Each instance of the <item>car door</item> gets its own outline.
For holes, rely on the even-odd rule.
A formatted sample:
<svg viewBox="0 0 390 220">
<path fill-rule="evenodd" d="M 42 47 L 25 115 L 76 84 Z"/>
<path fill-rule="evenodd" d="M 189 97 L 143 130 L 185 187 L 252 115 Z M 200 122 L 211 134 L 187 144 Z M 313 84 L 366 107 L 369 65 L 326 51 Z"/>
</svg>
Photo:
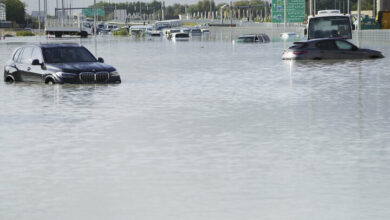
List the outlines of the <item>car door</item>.
<svg viewBox="0 0 390 220">
<path fill-rule="evenodd" d="M 317 49 L 312 51 L 310 55 L 314 58 L 312 59 L 340 59 L 339 51 L 335 43 L 334 44 L 334 40 L 322 40 L 315 44 Z"/>
<path fill-rule="evenodd" d="M 42 82 L 43 74 L 43 72 L 42 65 L 32 65 L 30 62 L 30 68 L 29 75 L 31 76 L 31 80 L 35 82 Z M 41 48 L 37 47 L 34 47 L 32 53 L 31 57 L 31 61 L 35 60 L 39 60 L 39 64 L 43 64 L 43 58 Z"/>
<path fill-rule="evenodd" d="M 19 59 L 17 60 L 19 61 L 17 65 L 17 67 L 20 73 L 21 80 L 27 82 L 31 82 L 33 81 L 32 77 L 30 73 L 31 67 L 31 63 L 32 47 L 25 47 L 22 52 Z"/>
<path fill-rule="evenodd" d="M 18 59 L 23 49 L 24 48 L 20 48 L 16 50 L 13 56 L 11 61 L 5 66 L 5 70 L 8 74 L 12 75 L 13 78 L 17 81 L 21 81 L 20 72 L 17 66 L 18 62 Z"/>
<path fill-rule="evenodd" d="M 342 40 L 336 40 L 335 42 L 339 50 L 339 52 L 340 56 L 344 59 L 362 59 L 367 58 L 367 54 L 364 52 L 359 50 L 357 47 L 350 43 L 346 41 Z"/>
</svg>

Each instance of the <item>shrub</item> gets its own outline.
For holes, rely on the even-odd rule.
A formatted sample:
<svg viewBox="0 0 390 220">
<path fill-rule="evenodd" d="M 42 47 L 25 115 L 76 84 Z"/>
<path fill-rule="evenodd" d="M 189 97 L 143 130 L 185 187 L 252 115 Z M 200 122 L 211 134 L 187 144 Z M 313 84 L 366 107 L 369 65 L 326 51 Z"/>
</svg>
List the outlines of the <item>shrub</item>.
<svg viewBox="0 0 390 220">
<path fill-rule="evenodd" d="M 120 29 L 122 30 L 117 30 L 112 32 L 112 35 L 115 36 L 128 36 L 129 34 L 127 29 Z"/>
<path fill-rule="evenodd" d="M 35 34 L 30 31 L 22 30 L 24 31 L 18 31 L 16 34 L 16 36 L 35 36 Z"/>
</svg>

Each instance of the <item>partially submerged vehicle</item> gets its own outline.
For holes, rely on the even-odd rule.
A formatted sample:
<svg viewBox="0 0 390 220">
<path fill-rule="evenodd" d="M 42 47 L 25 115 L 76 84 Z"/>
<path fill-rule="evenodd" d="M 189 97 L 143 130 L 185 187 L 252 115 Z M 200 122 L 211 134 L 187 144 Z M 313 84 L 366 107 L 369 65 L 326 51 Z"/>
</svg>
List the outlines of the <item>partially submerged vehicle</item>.
<svg viewBox="0 0 390 220">
<path fill-rule="evenodd" d="M 281 33 L 280 36 L 283 40 L 288 40 L 295 39 L 299 38 L 299 35 L 294 32 L 283 32 L 285 33 Z"/>
<path fill-rule="evenodd" d="M 344 39 L 318 39 L 310 40 L 303 42 L 295 42 L 293 46 L 283 52 L 282 59 L 287 60 L 312 60 L 335 59 L 367 59 L 384 58 L 383 54 L 379 51 L 367 49 L 361 49 L 356 46 L 348 41 Z"/>
<path fill-rule="evenodd" d="M 153 26 L 149 25 L 137 25 L 135 26 L 131 26 L 130 29 L 130 34 L 133 35 L 141 35 L 147 32 L 150 32 L 154 30 Z"/>
<path fill-rule="evenodd" d="M 189 41 L 190 37 L 188 33 L 173 33 L 171 39 L 174 41 Z"/>
<path fill-rule="evenodd" d="M 202 34 L 202 32 L 200 28 L 196 27 L 192 28 L 191 29 L 191 33 L 190 31 L 191 36 L 201 36 Z"/>
<path fill-rule="evenodd" d="M 109 65 L 105 64 L 103 58 L 96 59 L 86 48 L 77 44 L 40 44 L 36 45 L 27 45 L 16 49 L 11 58 L 4 66 L 4 82 L 37 82 L 49 84 L 62 83 L 88 84 L 107 83 L 121 83 L 121 79 L 119 74 L 115 68 Z"/>
<path fill-rule="evenodd" d="M 240 37 L 235 41 L 238 43 L 269 43 L 271 41 L 268 35 L 264 34 L 265 33 L 262 33 L 258 34 L 246 34 Z"/>
</svg>

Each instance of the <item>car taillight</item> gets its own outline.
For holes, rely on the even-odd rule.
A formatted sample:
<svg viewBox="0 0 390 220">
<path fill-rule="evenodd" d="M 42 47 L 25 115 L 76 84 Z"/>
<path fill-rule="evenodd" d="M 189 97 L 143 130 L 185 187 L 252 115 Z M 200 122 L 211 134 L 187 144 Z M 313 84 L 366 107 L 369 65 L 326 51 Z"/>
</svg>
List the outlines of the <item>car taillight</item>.
<svg viewBox="0 0 390 220">
<path fill-rule="evenodd" d="M 294 51 L 293 54 L 296 55 L 302 55 L 307 53 L 307 51 Z"/>
</svg>

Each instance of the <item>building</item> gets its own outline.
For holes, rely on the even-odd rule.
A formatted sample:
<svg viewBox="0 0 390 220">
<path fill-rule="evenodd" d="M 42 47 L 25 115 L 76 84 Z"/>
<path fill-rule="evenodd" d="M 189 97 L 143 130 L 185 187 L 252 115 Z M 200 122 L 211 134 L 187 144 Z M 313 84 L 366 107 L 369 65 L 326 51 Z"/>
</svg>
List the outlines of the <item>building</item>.
<svg viewBox="0 0 390 220">
<path fill-rule="evenodd" d="M 377 0 L 377 11 L 390 11 L 390 1 L 388 0 Z"/>
<path fill-rule="evenodd" d="M 0 3 L 0 21 L 6 21 L 6 8 L 4 3 Z"/>
</svg>

